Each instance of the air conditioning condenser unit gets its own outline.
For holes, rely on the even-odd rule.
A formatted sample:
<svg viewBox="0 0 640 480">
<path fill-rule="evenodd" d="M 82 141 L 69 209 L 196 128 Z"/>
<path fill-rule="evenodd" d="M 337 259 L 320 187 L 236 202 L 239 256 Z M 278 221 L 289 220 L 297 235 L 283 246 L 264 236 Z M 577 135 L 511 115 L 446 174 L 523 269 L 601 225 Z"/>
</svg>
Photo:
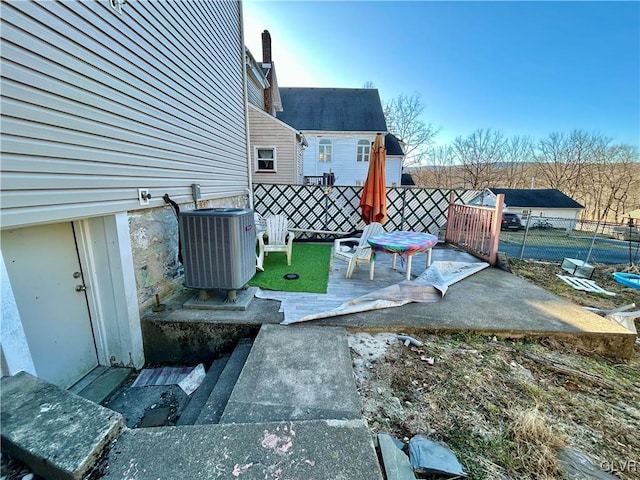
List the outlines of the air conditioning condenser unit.
<svg viewBox="0 0 640 480">
<path fill-rule="evenodd" d="M 186 287 L 204 290 L 222 289 L 227 291 L 243 288 L 256 272 L 256 258 L 255 249 L 256 237 L 253 211 L 249 209 L 233 208 L 211 208 L 180 212 L 179 219 L 179 227 Z"/>
</svg>

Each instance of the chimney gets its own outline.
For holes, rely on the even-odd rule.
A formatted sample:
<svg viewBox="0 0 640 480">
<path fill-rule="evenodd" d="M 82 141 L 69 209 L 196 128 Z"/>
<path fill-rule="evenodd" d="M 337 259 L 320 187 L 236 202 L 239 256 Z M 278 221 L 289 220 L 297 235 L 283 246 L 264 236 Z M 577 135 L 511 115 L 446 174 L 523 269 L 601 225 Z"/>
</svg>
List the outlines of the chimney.
<svg viewBox="0 0 640 480">
<path fill-rule="evenodd" d="M 262 58 L 263 63 L 272 63 L 271 42 L 271 38 L 270 34 L 268 30 L 264 30 L 262 34 L 262 48 L 263 60 Z"/>
<path fill-rule="evenodd" d="M 266 76 L 270 86 L 265 89 L 263 93 L 264 97 L 264 110 L 271 115 L 275 117 L 272 94 L 272 67 L 273 69 L 272 61 L 271 38 L 270 33 L 265 29 L 262 34 L 262 41 L 263 67 L 269 68 Z"/>
</svg>

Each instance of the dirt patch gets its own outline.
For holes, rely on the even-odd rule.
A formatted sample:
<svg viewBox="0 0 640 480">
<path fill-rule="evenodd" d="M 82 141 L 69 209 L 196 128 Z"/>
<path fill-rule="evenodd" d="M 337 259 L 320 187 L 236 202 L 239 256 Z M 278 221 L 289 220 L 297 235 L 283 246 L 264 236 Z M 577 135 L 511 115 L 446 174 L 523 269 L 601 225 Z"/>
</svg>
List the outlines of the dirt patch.
<svg viewBox="0 0 640 480">
<path fill-rule="evenodd" d="M 371 335 L 361 333 L 350 336 L 358 389 L 362 397 L 364 414 L 373 432 L 384 431 L 406 442 L 414 435 L 421 434 L 445 443 L 455 452 L 471 479 L 541 479 L 562 478 L 557 455 L 565 447 L 580 450 L 591 458 L 595 466 L 626 479 L 640 479 L 640 347 L 629 362 L 620 363 L 594 355 L 581 354 L 571 347 L 551 342 L 499 341 L 492 337 L 461 334 L 422 337 L 422 347 L 409 346 L 387 334 Z"/>
<path fill-rule="evenodd" d="M 384 431 L 406 442 L 415 435 L 422 434 L 448 445 L 456 454 L 471 479 L 541 479 L 564 478 L 558 454 L 566 448 L 586 454 L 595 467 L 624 479 L 640 479 L 640 345 L 636 347 L 631 360 L 622 362 L 579 351 L 574 347 L 552 341 L 504 340 L 472 334 L 431 335 L 420 338 L 422 347 L 407 345 L 390 335 L 374 336 L 361 333 L 350 337 L 358 388 L 363 400 L 363 412 L 373 432 Z M 511 260 L 513 273 L 579 305 L 607 309 L 640 302 L 638 291 L 614 282 L 611 272 L 624 270 L 625 266 L 596 265 L 593 278 L 600 287 L 617 294 L 609 296 L 575 290 L 555 275 L 567 273 L 556 263 Z"/>
</svg>

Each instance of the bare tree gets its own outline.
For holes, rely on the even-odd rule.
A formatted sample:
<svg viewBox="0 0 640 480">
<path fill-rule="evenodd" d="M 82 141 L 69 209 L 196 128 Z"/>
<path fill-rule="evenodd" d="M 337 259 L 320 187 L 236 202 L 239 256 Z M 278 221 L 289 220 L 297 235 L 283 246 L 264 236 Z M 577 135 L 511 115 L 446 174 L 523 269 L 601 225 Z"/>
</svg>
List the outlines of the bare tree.
<svg viewBox="0 0 640 480">
<path fill-rule="evenodd" d="M 608 144 L 611 140 L 597 133 L 590 133 L 579 130 L 574 130 L 568 135 L 555 132 L 540 140 L 536 146 L 536 158 L 537 174 L 546 186 L 557 189 L 574 198 L 578 193 L 584 180 L 585 166 L 595 161 L 596 151 L 602 151 L 603 145 Z"/>
<path fill-rule="evenodd" d="M 568 141 L 565 135 L 557 132 L 553 132 L 545 138 L 540 139 L 537 143 L 536 148 L 536 173 L 542 187 L 556 188 L 562 190 L 569 182 L 573 174 L 572 166 L 569 161 L 568 147 L 567 145 Z"/>
<path fill-rule="evenodd" d="M 636 208 L 640 201 L 640 167 L 637 149 L 626 145 L 611 145 L 612 139 L 596 132 L 590 133 L 575 129 L 568 135 L 554 133 L 536 143 L 536 175 L 544 187 L 556 188 L 584 205 L 583 218 L 614 221 L 619 220 L 624 210 Z"/>
<path fill-rule="evenodd" d="M 384 111 L 388 130 L 405 143 L 405 159 L 404 166 L 413 166 L 420 165 L 422 157 L 433 143 L 439 130 L 431 124 L 425 122 L 422 118 L 424 107 L 419 93 L 415 92 L 410 95 L 403 94 L 385 103 Z"/>
<path fill-rule="evenodd" d="M 504 145 L 504 153 L 502 159 L 498 167 L 498 178 L 494 179 L 493 185 L 497 187 L 508 188 L 534 188 L 535 180 L 527 175 L 530 165 L 533 160 L 533 147 L 531 139 L 525 136 L 514 136 L 507 139 Z"/>
<path fill-rule="evenodd" d="M 416 184 L 424 188 L 454 188 L 456 185 L 455 176 L 457 169 L 454 163 L 453 152 L 451 146 L 436 146 L 428 150 L 423 157 L 423 166 L 416 170 L 412 171 L 412 176 Z"/>
<path fill-rule="evenodd" d="M 496 177 L 497 168 L 504 155 L 506 142 L 501 132 L 490 130 L 492 129 L 479 129 L 474 132 L 465 138 L 461 137 L 457 137 L 454 141 L 452 146 L 454 157 L 461 167 L 464 177 L 464 184 L 465 188 L 479 189 L 483 188 L 493 183 Z"/>
<path fill-rule="evenodd" d="M 624 145 L 618 145 L 610 146 L 604 142 L 595 150 L 592 161 L 585 166 L 585 174 L 582 189 L 579 193 L 585 200 L 587 213 L 593 218 L 615 221 L 620 219 L 628 205 L 638 205 L 640 185 L 640 166 L 637 162 L 637 153 L 631 147 Z"/>
<path fill-rule="evenodd" d="M 363 86 L 364 89 L 373 89 L 375 88 L 374 83 L 370 80 L 369 80 L 365 82 Z"/>
</svg>

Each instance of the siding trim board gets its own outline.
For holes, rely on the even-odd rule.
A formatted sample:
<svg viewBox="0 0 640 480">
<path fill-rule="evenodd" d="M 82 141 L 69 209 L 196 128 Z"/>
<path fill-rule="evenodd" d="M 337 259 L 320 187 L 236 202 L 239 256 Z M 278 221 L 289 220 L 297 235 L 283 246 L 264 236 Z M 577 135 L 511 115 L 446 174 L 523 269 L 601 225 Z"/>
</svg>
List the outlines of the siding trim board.
<svg viewBox="0 0 640 480">
<path fill-rule="evenodd" d="M 2 9 L 2 137 L 2 201 L 0 221 L 4 227 L 59 221 L 140 209 L 136 188 L 152 188 L 151 206 L 165 206 L 161 197 L 165 193 L 190 202 L 190 184 L 199 182 L 204 200 L 248 195 L 250 183 L 243 40 L 240 2 L 131 1 L 125 3 L 119 14 L 105 2 L 3 2 Z"/>
</svg>

